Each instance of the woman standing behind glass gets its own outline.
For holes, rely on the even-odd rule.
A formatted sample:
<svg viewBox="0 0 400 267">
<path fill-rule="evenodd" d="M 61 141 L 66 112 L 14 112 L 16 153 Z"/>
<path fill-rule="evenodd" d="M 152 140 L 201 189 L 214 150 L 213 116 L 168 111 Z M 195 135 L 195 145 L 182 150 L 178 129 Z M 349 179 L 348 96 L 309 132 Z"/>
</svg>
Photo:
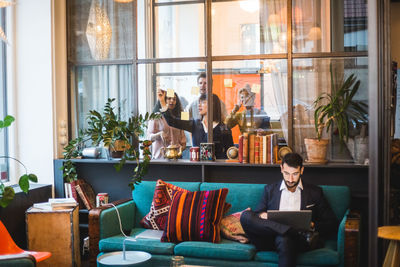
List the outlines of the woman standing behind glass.
<svg viewBox="0 0 400 267">
<path fill-rule="evenodd" d="M 183 152 L 186 146 L 186 138 L 183 130 L 172 127 L 169 126 L 164 117 L 162 117 L 159 119 L 153 120 L 149 122 L 147 133 L 148 133 L 148 137 L 152 142 L 152 159 L 159 159 L 164 157 L 162 147 L 166 147 L 170 145 L 176 145 L 181 146 Z M 162 106 L 167 108 L 174 116 L 180 116 L 182 110 L 180 101 L 176 93 L 175 93 L 174 97 L 167 97 L 165 91 L 157 88 L 157 96 L 158 100 L 152 112 L 160 112 Z"/>
<path fill-rule="evenodd" d="M 199 114 L 202 119 L 190 120 L 180 120 L 179 117 L 175 116 L 168 111 L 162 113 L 169 124 L 171 126 L 188 131 L 192 133 L 192 140 L 193 146 L 198 146 L 202 143 L 207 143 L 207 137 L 208 126 L 207 115 L 208 109 L 207 100 L 207 96 L 203 94 L 200 96 L 198 108 Z M 215 155 L 217 159 L 223 159 L 227 158 L 226 153 L 227 149 L 233 145 L 232 133 L 221 120 L 221 108 L 220 101 L 217 95 L 213 94 L 213 123 L 212 121 L 213 129 L 213 138 L 215 146 Z"/>
</svg>

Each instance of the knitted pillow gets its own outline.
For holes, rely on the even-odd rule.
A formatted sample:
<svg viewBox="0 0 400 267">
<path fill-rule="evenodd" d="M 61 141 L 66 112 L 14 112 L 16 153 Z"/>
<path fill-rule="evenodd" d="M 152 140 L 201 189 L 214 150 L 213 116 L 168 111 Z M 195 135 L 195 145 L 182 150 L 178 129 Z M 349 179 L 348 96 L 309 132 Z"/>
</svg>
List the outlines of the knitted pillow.
<svg viewBox="0 0 400 267">
<path fill-rule="evenodd" d="M 227 216 L 222 219 L 220 227 L 221 227 L 221 232 L 222 236 L 226 238 L 231 240 L 238 241 L 241 243 L 249 243 L 249 240 L 246 235 L 241 225 L 240 221 L 240 217 L 243 211 L 240 211 Z"/>
<path fill-rule="evenodd" d="M 164 231 L 161 241 L 166 242 L 199 241 L 206 241 L 216 243 L 220 242 L 220 222 L 223 215 L 226 195 L 228 194 L 228 189 L 224 188 L 223 189 L 208 191 L 185 192 L 179 191 L 175 192 L 172 200 L 170 209 Z"/>
<path fill-rule="evenodd" d="M 159 230 L 164 230 L 165 223 L 167 219 L 167 217 L 169 210 L 172 197 L 174 192 L 177 191 L 190 192 L 186 190 L 179 187 L 165 182 L 159 179 L 156 183 L 155 191 L 153 197 L 153 199 L 149 213 L 140 221 L 141 225 L 145 228 Z"/>
</svg>

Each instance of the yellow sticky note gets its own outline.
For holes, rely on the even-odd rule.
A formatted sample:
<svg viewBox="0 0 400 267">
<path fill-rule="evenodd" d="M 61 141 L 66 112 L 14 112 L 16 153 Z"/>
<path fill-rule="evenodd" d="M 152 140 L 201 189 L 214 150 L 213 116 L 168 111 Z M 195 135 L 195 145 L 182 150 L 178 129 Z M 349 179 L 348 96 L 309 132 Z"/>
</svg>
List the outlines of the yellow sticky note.
<svg viewBox="0 0 400 267">
<path fill-rule="evenodd" d="M 191 93 L 192 95 L 196 95 L 196 97 L 199 93 L 199 87 L 195 86 L 194 85 L 191 89 Z"/>
<path fill-rule="evenodd" d="M 251 90 L 253 93 L 260 93 L 261 86 L 258 84 L 253 84 Z"/>
<path fill-rule="evenodd" d="M 224 87 L 232 87 L 232 79 L 224 79 Z"/>
<path fill-rule="evenodd" d="M 173 89 L 167 89 L 167 97 L 171 97 L 171 98 L 175 96 L 174 91 Z"/>
<path fill-rule="evenodd" d="M 181 113 L 181 120 L 189 120 L 189 112 L 183 111 Z"/>
</svg>

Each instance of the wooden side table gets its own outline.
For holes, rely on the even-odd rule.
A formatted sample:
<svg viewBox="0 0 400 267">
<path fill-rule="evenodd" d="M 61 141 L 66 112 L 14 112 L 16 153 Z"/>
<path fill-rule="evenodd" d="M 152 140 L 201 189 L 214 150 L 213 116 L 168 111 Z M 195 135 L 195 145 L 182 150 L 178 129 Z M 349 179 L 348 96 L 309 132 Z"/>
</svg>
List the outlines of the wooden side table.
<svg viewBox="0 0 400 267">
<path fill-rule="evenodd" d="M 387 251 L 383 265 L 383 267 L 399 267 L 400 265 L 400 226 L 383 226 L 378 228 L 378 237 L 390 240 L 389 246 Z"/>
<path fill-rule="evenodd" d="M 72 267 L 81 265 L 79 243 L 79 207 L 59 210 L 47 211 L 31 208 L 26 211 L 27 238 L 28 240 L 28 249 L 38 251 L 48 251 L 52 253 L 52 257 L 43 262 L 42 266 Z"/>
</svg>

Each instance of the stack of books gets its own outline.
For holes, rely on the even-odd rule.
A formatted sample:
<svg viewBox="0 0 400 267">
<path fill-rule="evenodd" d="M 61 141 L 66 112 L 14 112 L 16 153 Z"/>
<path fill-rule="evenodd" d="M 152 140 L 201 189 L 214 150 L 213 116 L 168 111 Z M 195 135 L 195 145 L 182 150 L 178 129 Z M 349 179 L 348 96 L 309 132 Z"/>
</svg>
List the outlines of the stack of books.
<svg viewBox="0 0 400 267">
<path fill-rule="evenodd" d="M 41 210 L 51 211 L 56 210 L 70 209 L 73 208 L 78 205 L 74 198 L 50 198 L 48 202 L 35 203 L 33 204 L 33 208 Z"/>
<path fill-rule="evenodd" d="M 276 133 L 267 135 L 261 135 L 254 133 L 243 133 L 243 135 L 239 136 L 239 154 L 238 158 L 240 163 L 261 164 L 276 164 L 277 162 L 278 139 L 278 135 Z"/>
</svg>

